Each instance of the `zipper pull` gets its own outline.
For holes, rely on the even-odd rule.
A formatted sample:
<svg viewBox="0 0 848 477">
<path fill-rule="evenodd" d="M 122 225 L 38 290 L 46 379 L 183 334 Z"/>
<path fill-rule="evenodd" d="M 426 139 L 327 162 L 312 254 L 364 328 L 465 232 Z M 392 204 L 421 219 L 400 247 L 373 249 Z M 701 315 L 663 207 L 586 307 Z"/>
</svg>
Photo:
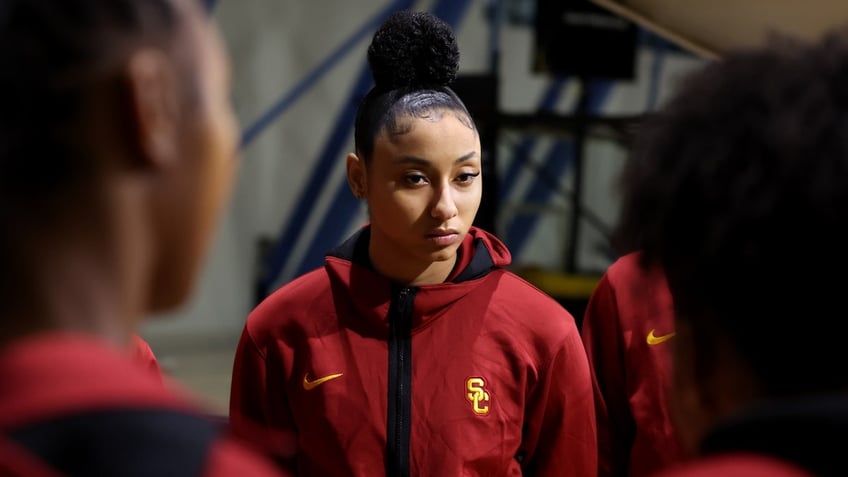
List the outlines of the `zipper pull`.
<svg viewBox="0 0 848 477">
<path fill-rule="evenodd" d="M 398 293 L 397 304 L 401 319 L 405 319 L 410 304 L 409 302 L 409 298 L 413 291 L 412 287 L 405 286 L 400 289 Z"/>
</svg>

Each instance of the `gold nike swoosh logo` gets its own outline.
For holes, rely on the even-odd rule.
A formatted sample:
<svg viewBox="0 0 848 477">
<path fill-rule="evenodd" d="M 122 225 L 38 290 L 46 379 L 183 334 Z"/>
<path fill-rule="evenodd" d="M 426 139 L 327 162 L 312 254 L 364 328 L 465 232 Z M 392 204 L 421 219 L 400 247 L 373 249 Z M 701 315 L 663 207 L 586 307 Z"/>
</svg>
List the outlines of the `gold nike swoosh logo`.
<svg viewBox="0 0 848 477">
<path fill-rule="evenodd" d="M 303 380 L 303 388 L 308 391 L 313 389 L 327 382 L 340 377 L 343 376 L 343 373 L 334 374 L 330 375 L 310 381 L 308 378 L 308 373 L 305 373 Z"/>
<path fill-rule="evenodd" d="M 648 345 L 657 345 L 667 341 L 677 334 L 674 331 L 668 334 L 660 336 L 655 336 L 655 329 L 652 329 L 649 333 L 646 340 Z"/>
</svg>

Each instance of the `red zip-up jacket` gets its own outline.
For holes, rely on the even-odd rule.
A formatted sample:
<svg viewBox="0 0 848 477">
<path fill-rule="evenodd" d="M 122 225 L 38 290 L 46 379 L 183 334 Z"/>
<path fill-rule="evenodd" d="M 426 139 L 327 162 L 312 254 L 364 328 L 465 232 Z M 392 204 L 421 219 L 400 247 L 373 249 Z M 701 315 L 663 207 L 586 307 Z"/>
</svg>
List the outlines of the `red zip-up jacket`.
<svg viewBox="0 0 848 477">
<path fill-rule="evenodd" d="M 510 263 L 510 254 L 498 239 L 478 229 L 472 229 L 460 247 L 458 264 L 446 283 L 424 286 L 395 285 L 371 269 L 367 252 L 370 229 L 366 227 L 326 257 L 326 265 L 283 286 L 256 308 L 249 317 L 236 354 L 231 393 L 231 425 L 243 437 L 266 443 L 282 464 L 300 476 L 456 476 L 469 475 L 594 476 L 596 471 L 596 434 L 591 378 L 585 353 L 572 317 L 549 297 L 503 268 Z"/>
<path fill-rule="evenodd" d="M 0 349 L 0 475 L 31 477 L 53 475 L 88 475 L 102 477 L 137 477 L 184 476 L 231 477 L 235 476 L 266 477 L 286 475 L 267 458 L 244 446 L 217 423 L 206 418 L 189 399 L 168 388 L 119 349 L 83 334 L 46 333 L 18 340 Z"/>
<path fill-rule="evenodd" d="M 681 452 L 672 427 L 668 405 L 671 382 L 671 354 L 669 341 L 674 336 L 674 320 L 672 299 L 663 273 L 658 268 L 646 273 L 640 266 L 638 253 L 633 253 L 622 257 L 607 269 L 592 296 L 584 317 L 582 336 L 596 380 L 596 409 L 598 418 L 599 476 L 645 477 L 680 460 Z"/>
</svg>

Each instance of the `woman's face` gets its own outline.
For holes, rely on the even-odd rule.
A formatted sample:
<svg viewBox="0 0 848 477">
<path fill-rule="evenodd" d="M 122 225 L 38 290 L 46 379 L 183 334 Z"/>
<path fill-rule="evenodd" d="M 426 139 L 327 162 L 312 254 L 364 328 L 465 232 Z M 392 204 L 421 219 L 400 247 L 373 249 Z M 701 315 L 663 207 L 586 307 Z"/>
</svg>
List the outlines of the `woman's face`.
<svg viewBox="0 0 848 477">
<path fill-rule="evenodd" d="M 401 260 L 411 268 L 454 258 L 458 247 L 468 232 L 479 208 L 482 193 L 481 150 L 479 136 L 464 113 L 447 110 L 435 110 L 426 117 L 411 117 L 398 119 L 404 132 L 394 136 L 384 131 L 376 137 L 372 158 L 367 167 L 367 197 L 370 213 L 372 244 L 371 253 L 384 254 L 394 260 Z"/>
</svg>

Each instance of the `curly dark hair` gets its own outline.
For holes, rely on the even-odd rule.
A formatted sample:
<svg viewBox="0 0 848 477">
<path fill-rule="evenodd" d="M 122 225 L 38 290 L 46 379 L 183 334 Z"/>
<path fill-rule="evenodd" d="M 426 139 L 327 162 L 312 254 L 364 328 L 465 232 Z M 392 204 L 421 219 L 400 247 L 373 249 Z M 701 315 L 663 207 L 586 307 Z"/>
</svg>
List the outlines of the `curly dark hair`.
<svg viewBox="0 0 848 477">
<path fill-rule="evenodd" d="M 431 13 L 402 10 L 391 14 L 375 33 L 368 50 L 368 60 L 374 81 L 374 86 L 360 103 L 355 121 L 354 133 L 356 151 L 366 162 L 370 161 L 376 136 L 383 130 L 395 135 L 407 132 L 399 120 L 405 117 L 423 116 L 438 110 L 447 110 L 459 112 L 458 118 L 471 128 L 475 128 L 471 116 L 462 101 L 449 86 L 455 80 L 459 65 L 459 50 L 453 31 L 449 25 Z"/>
<path fill-rule="evenodd" d="M 677 320 L 685 320 L 694 329 L 704 367 L 709 367 L 710 353 L 719 341 L 729 341 L 756 374 L 764 392 L 777 397 L 846 389 L 848 374 L 832 368 L 848 360 L 848 347 L 841 332 L 848 265 L 848 32 L 839 30 L 812 45 L 784 38 L 774 40 L 767 48 L 735 52 L 688 75 L 675 95 L 660 111 L 647 117 L 639 128 L 632 155 L 621 177 L 623 200 L 617 235 L 626 248 L 642 250 L 645 265 L 660 263 L 666 271 L 677 310 Z"/>
</svg>

